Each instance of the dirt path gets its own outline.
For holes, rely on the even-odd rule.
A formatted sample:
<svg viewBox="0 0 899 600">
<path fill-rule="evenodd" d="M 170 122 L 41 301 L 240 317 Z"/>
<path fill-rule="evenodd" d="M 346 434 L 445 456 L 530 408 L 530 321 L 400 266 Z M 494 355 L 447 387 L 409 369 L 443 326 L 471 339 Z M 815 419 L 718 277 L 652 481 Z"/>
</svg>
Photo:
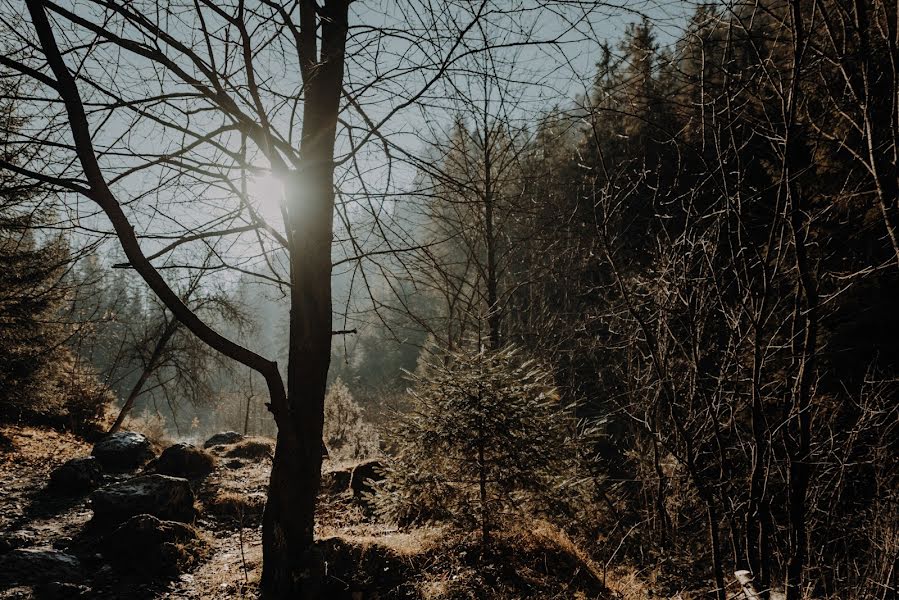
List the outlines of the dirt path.
<svg viewBox="0 0 899 600">
<path fill-rule="evenodd" d="M 261 570 L 261 519 L 270 465 L 271 442 L 261 440 L 210 449 L 218 463 L 211 475 L 192 482 L 199 515 L 193 526 L 205 542 L 205 550 L 180 574 L 149 579 L 109 565 L 95 543 L 106 533 L 97 531 L 86 495 L 69 500 L 53 498 L 43 491 L 52 469 L 69 459 L 90 454 L 91 446 L 71 436 L 33 429 L 5 428 L 0 433 L 11 442 L 0 449 L 0 556 L 12 546 L 61 550 L 82 560 L 85 588 L 80 596 L 69 591 L 56 597 L 216 600 L 256 598 Z M 488 598 L 604 599 L 610 597 L 590 566 L 568 540 L 543 533 L 531 527 L 497 535 L 491 555 L 482 558 L 477 535 L 439 526 L 400 530 L 374 521 L 348 491 L 333 491 L 321 497 L 316 534 L 325 563 L 328 600 L 442 600 L 467 597 Z M 0 599 L 37 598 L 30 587 L 0 590 Z M 135 473 L 110 476 L 114 479 L 132 477 Z M 350 478 L 343 468 L 344 481 Z"/>
</svg>

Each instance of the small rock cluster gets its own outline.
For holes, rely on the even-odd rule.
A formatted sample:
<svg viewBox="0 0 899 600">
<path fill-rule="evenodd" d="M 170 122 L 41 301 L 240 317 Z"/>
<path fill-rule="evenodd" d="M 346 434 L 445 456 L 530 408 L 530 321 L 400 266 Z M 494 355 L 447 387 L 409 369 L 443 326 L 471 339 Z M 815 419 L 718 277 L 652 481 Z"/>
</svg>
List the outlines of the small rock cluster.
<svg viewBox="0 0 899 600">
<path fill-rule="evenodd" d="M 71 459 L 52 471 L 46 489 L 48 496 L 62 502 L 89 494 L 89 505 L 93 513 L 91 530 L 96 537 L 97 558 L 131 573 L 174 575 L 195 563 L 205 550 L 206 544 L 191 524 L 196 515 L 194 494 L 189 480 L 207 476 L 216 466 L 216 459 L 206 450 L 182 443 L 168 447 L 158 457 L 151 442 L 141 433 L 122 431 L 106 436 L 95 444 L 90 456 Z M 34 539 L 25 532 L 14 532 L 0 536 L 0 589 L 12 589 L 18 586 L 31 586 L 34 593 L 43 598 L 91 597 L 92 590 L 84 585 L 87 569 L 79 557 L 54 548 L 34 547 Z M 240 442 L 244 437 L 232 431 L 211 437 L 204 447 Z"/>
</svg>

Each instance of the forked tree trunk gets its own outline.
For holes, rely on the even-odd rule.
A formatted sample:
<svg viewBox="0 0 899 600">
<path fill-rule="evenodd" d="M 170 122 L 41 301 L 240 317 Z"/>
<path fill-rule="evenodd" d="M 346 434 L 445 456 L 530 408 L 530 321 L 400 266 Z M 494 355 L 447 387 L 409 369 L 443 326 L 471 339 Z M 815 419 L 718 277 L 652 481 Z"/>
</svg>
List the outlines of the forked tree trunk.
<svg viewBox="0 0 899 600">
<path fill-rule="evenodd" d="M 323 564 L 314 545 L 315 506 L 320 482 L 325 391 L 330 359 L 331 331 L 331 252 L 334 201 L 333 177 L 334 165 L 333 156 L 343 72 L 348 6 L 347 0 L 329 0 L 322 9 L 307 1 L 301 5 L 301 20 L 306 41 L 303 74 L 305 92 L 301 149 L 302 161 L 286 185 L 287 236 L 290 247 L 291 277 L 288 388 L 285 406 L 271 405 L 278 428 L 278 436 L 263 524 L 263 569 L 261 585 L 264 598 L 313 599 L 321 596 Z M 316 12 L 321 10 L 321 56 L 314 65 L 307 61 L 316 56 Z"/>
</svg>

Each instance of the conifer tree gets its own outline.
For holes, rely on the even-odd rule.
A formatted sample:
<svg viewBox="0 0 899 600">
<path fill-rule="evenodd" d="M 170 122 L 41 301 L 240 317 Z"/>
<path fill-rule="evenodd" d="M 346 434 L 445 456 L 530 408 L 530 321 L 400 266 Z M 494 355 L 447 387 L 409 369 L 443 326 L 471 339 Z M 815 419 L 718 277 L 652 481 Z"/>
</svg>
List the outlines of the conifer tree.
<svg viewBox="0 0 899 600">
<path fill-rule="evenodd" d="M 25 184 L 10 171 L 0 169 L 0 422 L 42 422 L 83 432 L 94 425 L 110 395 L 104 386 L 99 385 L 93 372 L 79 364 L 67 347 L 67 333 L 62 311 L 66 298 L 66 286 L 63 281 L 70 259 L 67 245 L 62 237 L 42 237 L 40 229 L 48 212 L 46 206 L 37 206 L 40 190 Z M 9 135 L 24 125 L 13 102 L 0 103 L 0 158 L 13 164 L 17 147 L 9 143 Z M 14 96 L 9 89 L 4 89 L 3 97 Z"/>
<path fill-rule="evenodd" d="M 50 382 L 45 373 L 55 359 L 63 339 L 63 333 L 56 316 L 62 299 L 59 282 L 66 254 L 60 243 L 38 244 L 31 230 L 33 218 L 15 209 L 15 199 L 4 193 L 0 197 L 0 273 L 0 348 L 0 410 L 6 418 L 17 418 L 43 400 Z"/>
<path fill-rule="evenodd" d="M 55 315 L 62 300 L 59 283 L 66 255 L 62 242 L 57 240 L 41 245 L 34 236 L 35 218 L 33 212 L 23 209 L 31 194 L 9 171 L 0 171 L 0 350 L 0 416 L 9 419 L 18 419 L 46 395 L 50 381 L 44 375 L 62 341 L 62 332 Z M 0 130 L 4 135 L 0 142 L 0 153 L 5 161 L 13 161 L 15 149 L 8 144 L 5 133 L 22 126 L 11 101 L 0 107 Z"/>
<path fill-rule="evenodd" d="M 463 526 L 475 526 L 480 530 L 484 547 L 489 545 L 492 532 L 501 528 L 508 516 L 544 509 L 567 473 L 574 428 L 559 401 L 548 372 L 534 361 L 524 359 L 513 346 L 495 350 L 459 350 L 425 365 L 412 377 L 412 409 L 401 417 L 395 433 L 401 448 L 388 472 L 376 503 L 382 515 L 400 523 L 447 519 Z"/>
</svg>

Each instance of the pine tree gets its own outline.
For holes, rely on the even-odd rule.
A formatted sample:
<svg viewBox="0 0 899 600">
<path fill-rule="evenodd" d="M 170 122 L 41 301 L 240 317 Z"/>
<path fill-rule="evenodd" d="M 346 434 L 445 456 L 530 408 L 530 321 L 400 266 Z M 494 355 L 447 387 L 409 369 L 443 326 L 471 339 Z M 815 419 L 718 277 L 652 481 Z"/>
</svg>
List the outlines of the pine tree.
<svg viewBox="0 0 899 600">
<path fill-rule="evenodd" d="M 62 299 L 59 282 L 66 255 L 61 243 L 55 241 L 39 246 L 32 232 L 33 221 L 28 214 L 16 211 L 16 200 L 3 193 L 0 197 L 0 271 L 0 346 L 4 350 L 0 354 L 0 410 L 5 418 L 17 418 L 44 401 L 52 380 L 44 375 L 58 355 L 58 350 L 63 341 L 63 331 L 56 318 Z"/>
<path fill-rule="evenodd" d="M 492 532 L 502 526 L 506 516 L 544 509 L 568 471 L 567 462 L 573 439 L 573 424 L 560 404 L 548 372 L 535 362 L 523 359 L 513 347 L 497 350 L 459 351 L 425 364 L 413 378 L 412 410 L 401 416 L 395 435 L 401 449 L 390 466 L 376 502 L 381 515 L 401 524 L 435 520 L 448 520 L 464 526 L 478 527 L 485 547 L 489 545 Z"/>
</svg>

